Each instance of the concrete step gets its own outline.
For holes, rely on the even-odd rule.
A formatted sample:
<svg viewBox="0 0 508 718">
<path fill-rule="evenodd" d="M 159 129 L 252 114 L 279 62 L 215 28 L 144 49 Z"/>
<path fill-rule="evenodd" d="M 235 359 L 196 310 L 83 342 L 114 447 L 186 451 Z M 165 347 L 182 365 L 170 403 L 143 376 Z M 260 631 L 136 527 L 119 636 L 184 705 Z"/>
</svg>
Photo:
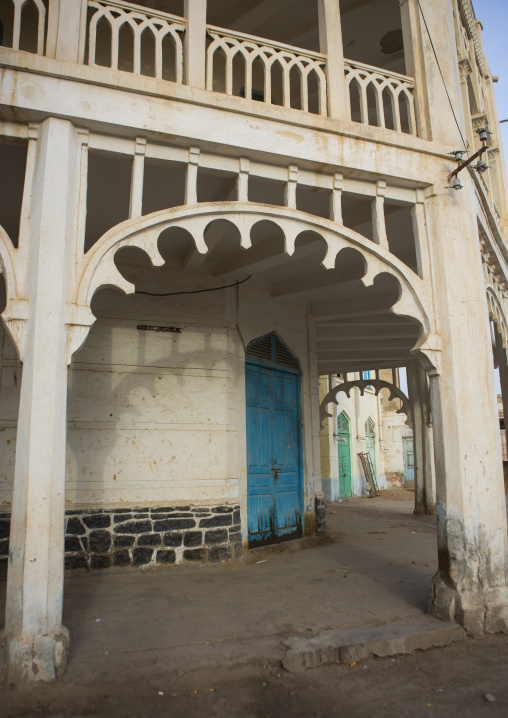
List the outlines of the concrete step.
<svg viewBox="0 0 508 718">
<path fill-rule="evenodd" d="M 310 638 L 296 636 L 288 639 L 283 642 L 288 649 L 282 660 L 285 669 L 292 673 L 326 664 L 340 663 L 352 663 L 366 658 L 370 656 L 383 657 L 448 645 L 453 642 L 464 639 L 466 635 L 464 629 L 456 624 L 446 623 L 429 616 L 372 627 L 361 627 L 326 630 Z"/>
</svg>

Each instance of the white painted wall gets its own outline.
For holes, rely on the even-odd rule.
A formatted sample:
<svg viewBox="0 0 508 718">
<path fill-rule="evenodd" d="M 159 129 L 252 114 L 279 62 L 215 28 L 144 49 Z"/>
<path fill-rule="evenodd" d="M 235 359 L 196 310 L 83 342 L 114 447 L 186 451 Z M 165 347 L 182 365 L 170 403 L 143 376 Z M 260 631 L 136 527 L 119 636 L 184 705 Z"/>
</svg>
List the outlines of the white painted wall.
<svg viewBox="0 0 508 718">
<path fill-rule="evenodd" d="M 313 511 L 314 479 L 321 474 L 314 461 L 313 426 L 306 309 L 300 305 L 271 300 L 269 289 L 251 281 L 240 287 L 238 309 L 235 289 L 157 299 L 143 296 L 128 297 L 108 289 L 96 297 L 93 308 L 99 317 L 82 348 L 76 352 L 69 370 L 66 507 L 141 505 L 240 503 L 245 511 L 247 490 L 245 421 L 244 344 L 275 330 L 300 360 L 302 371 L 302 410 L 305 507 Z M 12 342 L 3 331 L 0 415 L 0 501 L 8 507 L 12 499 L 15 441 L 21 371 Z M 129 277 L 137 279 L 138 287 L 155 293 L 218 286 L 222 283 L 207 275 L 177 274 L 129 267 Z M 181 334 L 137 331 L 137 324 L 181 326 Z"/>
</svg>

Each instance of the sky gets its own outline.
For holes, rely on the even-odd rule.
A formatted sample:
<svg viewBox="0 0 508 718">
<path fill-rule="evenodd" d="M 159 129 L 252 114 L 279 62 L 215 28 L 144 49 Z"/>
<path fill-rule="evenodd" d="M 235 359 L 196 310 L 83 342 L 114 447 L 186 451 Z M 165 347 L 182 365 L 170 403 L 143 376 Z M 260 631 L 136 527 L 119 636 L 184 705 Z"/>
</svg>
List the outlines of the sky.
<svg viewBox="0 0 508 718">
<path fill-rule="evenodd" d="M 484 51 L 493 75 L 499 77 L 498 83 L 494 84 L 499 120 L 508 119 L 508 0 L 472 0 L 476 16 L 481 22 L 483 26 L 483 34 Z M 504 154 L 506 160 L 508 149 L 508 122 L 501 125 Z"/>
</svg>

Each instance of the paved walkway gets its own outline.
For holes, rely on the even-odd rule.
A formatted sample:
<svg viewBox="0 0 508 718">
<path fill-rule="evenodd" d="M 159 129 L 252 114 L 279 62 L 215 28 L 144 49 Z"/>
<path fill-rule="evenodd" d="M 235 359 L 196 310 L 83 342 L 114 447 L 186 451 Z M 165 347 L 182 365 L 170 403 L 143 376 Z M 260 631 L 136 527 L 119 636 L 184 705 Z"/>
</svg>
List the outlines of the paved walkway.
<svg viewBox="0 0 508 718">
<path fill-rule="evenodd" d="M 426 608 L 427 593 L 437 562 L 435 518 L 412 515 L 412 494 L 408 492 L 406 500 L 354 499 L 327 505 L 327 541 L 307 542 L 311 547 L 296 550 L 298 542 L 286 545 L 282 551 L 260 550 L 248 553 L 248 562 L 231 562 L 216 566 L 159 568 L 150 570 L 101 571 L 94 574 L 75 572 L 65 578 L 64 623 L 71 632 L 72 647 L 66 681 L 113 680 L 118 673 L 170 671 L 179 679 L 221 665 L 233 670 L 252 661 L 277 661 L 284 655 L 283 641 L 291 636 L 310 637 L 326 629 L 376 626 L 401 621 L 421 620 Z"/>
</svg>

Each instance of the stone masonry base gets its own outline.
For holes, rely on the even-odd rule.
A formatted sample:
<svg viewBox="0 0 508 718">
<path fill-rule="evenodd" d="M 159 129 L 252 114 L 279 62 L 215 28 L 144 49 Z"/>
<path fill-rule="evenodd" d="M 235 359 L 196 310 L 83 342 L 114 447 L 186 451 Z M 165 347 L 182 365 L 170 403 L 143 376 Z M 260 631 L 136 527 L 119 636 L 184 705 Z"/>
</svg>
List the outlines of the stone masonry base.
<svg viewBox="0 0 508 718">
<path fill-rule="evenodd" d="M 113 566 L 140 566 L 214 562 L 239 557 L 242 553 L 240 506 L 195 507 L 186 506 L 155 508 L 81 509 L 66 511 L 65 556 L 65 569 L 83 568 L 88 569 L 107 568 Z M 0 514 L 0 559 L 7 559 L 8 553 L 10 514 Z"/>
</svg>

